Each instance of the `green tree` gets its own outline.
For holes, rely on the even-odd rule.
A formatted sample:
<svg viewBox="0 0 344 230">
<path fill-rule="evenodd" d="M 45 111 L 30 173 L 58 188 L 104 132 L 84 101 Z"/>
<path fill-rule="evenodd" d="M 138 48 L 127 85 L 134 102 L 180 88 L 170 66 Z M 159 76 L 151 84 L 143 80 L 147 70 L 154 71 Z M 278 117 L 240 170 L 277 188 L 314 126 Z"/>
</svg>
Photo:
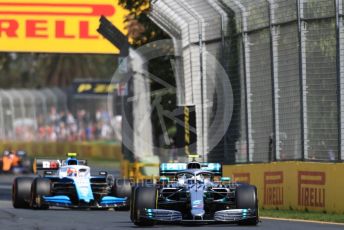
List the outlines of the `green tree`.
<svg viewBox="0 0 344 230">
<path fill-rule="evenodd" d="M 74 79 L 78 78 L 99 79 L 107 79 L 111 77 L 117 66 L 117 60 L 115 55 L 66 54 L 33 53 L 0 53 L 0 83 L 2 88 L 36 88 L 48 86 L 54 86 L 65 87 L 70 85 Z"/>
</svg>

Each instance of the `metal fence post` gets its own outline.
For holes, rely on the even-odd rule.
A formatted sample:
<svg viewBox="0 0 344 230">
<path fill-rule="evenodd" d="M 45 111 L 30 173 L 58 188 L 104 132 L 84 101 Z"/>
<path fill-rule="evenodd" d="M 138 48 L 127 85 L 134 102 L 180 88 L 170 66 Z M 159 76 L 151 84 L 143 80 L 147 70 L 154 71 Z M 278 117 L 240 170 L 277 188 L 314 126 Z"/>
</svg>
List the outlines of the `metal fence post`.
<svg viewBox="0 0 344 230">
<path fill-rule="evenodd" d="M 251 120 L 250 122 L 251 115 L 249 118 L 249 107 L 250 109 L 249 102 L 249 94 L 248 85 L 247 68 L 246 61 L 250 59 L 247 56 L 246 51 L 247 37 L 246 39 L 247 33 L 243 32 L 242 35 L 242 42 L 243 62 L 244 75 L 245 93 L 245 103 L 246 109 L 245 107 L 246 115 L 246 132 L 247 152 L 247 162 L 250 162 L 251 156 L 251 148 L 250 148 L 252 136 L 251 135 Z"/>
<path fill-rule="evenodd" d="M 272 153 L 269 156 L 269 161 L 274 161 L 279 158 L 280 152 L 279 145 L 280 141 L 279 134 L 279 116 L 278 112 L 279 106 L 278 108 L 279 103 L 278 80 L 278 44 L 276 33 L 276 28 L 274 24 L 275 22 L 275 13 L 273 3 L 274 5 L 274 0 L 266 0 L 268 4 L 268 8 L 270 33 L 270 47 L 271 69 L 272 93 L 272 104 L 273 126 L 273 132 L 271 138 L 273 148 L 271 149 Z"/>
<path fill-rule="evenodd" d="M 247 12 L 244 6 L 237 0 L 233 0 L 233 3 L 241 10 L 242 14 L 242 42 L 243 62 L 244 82 L 245 86 L 245 90 L 246 120 L 246 131 L 247 137 L 246 135 L 247 149 L 247 162 L 248 162 L 252 161 L 253 157 L 253 148 L 252 131 L 251 108 L 251 93 L 250 70 L 250 61 L 249 40 L 248 35 L 247 30 L 248 32 Z"/>
<path fill-rule="evenodd" d="M 341 78 L 343 73 L 342 58 L 343 54 L 342 47 L 343 37 L 342 39 L 343 27 L 343 0 L 333 0 L 335 1 L 336 13 L 336 63 L 337 85 L 337 91 L 338 113 L 338 161 L 342 161 L 343 159 L 342 152 L 343 154 L 342 137 L 342 130 L 344 130 L 344 125 L 342 122 L 342 117 L 343 101 L 342 99 L 343 95 L 343 91 L 341 83 L 342 83 Z"/>
<path fill-rule="evenodd" d="M 301 119 L 301 159 L 304 160 L 308 157 L 307 150 L 308 152 L 307 143 L 307 137 L 306 139 L 307 132 L 305 132 L 305 129 L 307 129 L 307 110 L 306 105 L 307 107 L 306 100 L 306 92 L 305 88 L 306 80 L 306 71 L 305 48 L 304 44 L 305 40 L 304 36 L 304 32 L 303 25 L 304 27 L 303 14 L 303 5 L 301 6 L 303 3 L 303 0 L 297 0 L 297 10 L 298 30 L 299 52 L 299 66 L 300 88 L 300 101 L 301 107 L 300 105 Z"/>
</svg>

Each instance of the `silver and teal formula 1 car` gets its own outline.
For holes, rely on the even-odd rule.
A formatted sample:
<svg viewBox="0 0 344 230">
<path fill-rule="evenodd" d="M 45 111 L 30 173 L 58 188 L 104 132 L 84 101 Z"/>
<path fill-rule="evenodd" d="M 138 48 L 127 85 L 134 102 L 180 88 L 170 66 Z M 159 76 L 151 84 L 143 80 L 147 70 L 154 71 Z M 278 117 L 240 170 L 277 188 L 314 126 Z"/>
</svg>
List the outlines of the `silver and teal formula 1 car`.
<svg viewBox="0 0 344 230">
<path fill-rule="evenodd" d="M 12 190 L 12 201 L 14 208 L 23 208 L 46 209 L 53 206 L 72 208 L 95 208 L 106 209 L 108 208 L 123 209 L 129 208 L 129 201 L 131 190 L 131 184 L 124 181 L 114 180 L 112 176 L 108 175 L 105 171 L 100 172 L 98 176 L 91 176 L 90 168 L 87 164 L 87 160 L 78 160 L 75 153 L 69 153 L 67 159 L 62 161 L 58 160 L 40 159 L 36 159 L 35 163 L 35 167 L 38 172 L 42 172 L 37 178 L 25 177 L 18 177 L 14 179 Z"/>
<path fill-rule="evenodd" d="M 259 221 L 258 210 L 257 191 L 256 187 L 252 185 L 232 182 L 230 178 L 226 177 L 222 177 L 222 168 L 221 164 L 215 163 L 202 163 L 193 162 L 189 163 L 164 163 L 160 165 L 160 180 L 158 184 L 154 185 L 142 185 L 134 187 L 131 198 L 131 219 L 134 224 L 140 226 L 149 226 L 161 223 L 173 224 L 198 223 L 234 223 L 246 225 L 256 225 Z"/>
</svg>

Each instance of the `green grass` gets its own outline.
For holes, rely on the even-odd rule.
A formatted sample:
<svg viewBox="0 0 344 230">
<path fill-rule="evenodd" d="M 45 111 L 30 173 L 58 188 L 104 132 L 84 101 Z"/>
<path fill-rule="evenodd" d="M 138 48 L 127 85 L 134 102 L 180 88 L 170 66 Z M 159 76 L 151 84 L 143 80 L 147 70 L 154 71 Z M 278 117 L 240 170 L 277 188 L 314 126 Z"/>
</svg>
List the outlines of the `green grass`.
<svg viewBox="0 0 344 230">
<path fill-rule="evenodd" d="M 344 223 L 344 215 L 342 214 L 327 213 L 321 212 L 306 211 L 286 210 L 275 210 L 259 209 L 261 218 L 262 217 L 272 217 L 277 218 L 296 219 L 309 220 L 320 221 L 329 222 Z"/>
</svg>

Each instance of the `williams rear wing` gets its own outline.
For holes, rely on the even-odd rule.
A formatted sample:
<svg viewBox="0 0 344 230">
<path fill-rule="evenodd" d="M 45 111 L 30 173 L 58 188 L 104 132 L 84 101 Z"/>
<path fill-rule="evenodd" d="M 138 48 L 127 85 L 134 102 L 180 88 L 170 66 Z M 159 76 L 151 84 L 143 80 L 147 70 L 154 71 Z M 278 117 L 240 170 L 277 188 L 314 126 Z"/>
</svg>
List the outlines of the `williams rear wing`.
<svg viewBox="0 0 344 230">
<path fill-rule="evenodd" d="M 35 173 L 38 171 L 51 171 L 58 170 L 61 166 L 61 161 L 57 159 L 35 159 L 33 169 Z"/>
<path fill-rule="evenodd" d="M 59 169 L 62 165 L 65 165 L 65 160 L 53 159 L 35 159 L 33 167 L 34 174 L 35 173 L 39 171 L 55 171 Z M 87 160 L 78 160 L 78 165 L 87 165 Z"/>
</svg>

